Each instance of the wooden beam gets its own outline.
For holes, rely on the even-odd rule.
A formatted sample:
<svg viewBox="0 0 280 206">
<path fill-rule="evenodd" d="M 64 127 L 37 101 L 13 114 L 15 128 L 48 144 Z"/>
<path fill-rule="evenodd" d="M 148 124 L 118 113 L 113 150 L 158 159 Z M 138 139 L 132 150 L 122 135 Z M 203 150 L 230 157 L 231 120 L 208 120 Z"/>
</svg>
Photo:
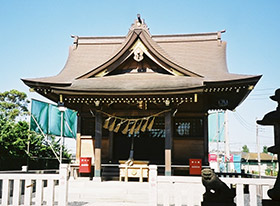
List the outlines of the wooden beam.
<svg viewBox="0 0 280 206">
<path fill-rule="evenodd" d="M 114 137 L 113 139 L 114 135 L 114 133 L 115 132 L 111 131 L 109 133 L 109 160 L 111 160 L 112 162 L 113 158 L 113 149 Z"/>
</svg>

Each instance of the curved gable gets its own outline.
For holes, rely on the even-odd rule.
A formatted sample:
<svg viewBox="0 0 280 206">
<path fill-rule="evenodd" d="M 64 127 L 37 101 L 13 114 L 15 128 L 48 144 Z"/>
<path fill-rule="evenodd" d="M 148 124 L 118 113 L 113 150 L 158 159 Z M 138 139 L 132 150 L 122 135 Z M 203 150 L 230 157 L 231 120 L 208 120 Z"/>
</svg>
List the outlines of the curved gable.
<svg viewBox="0 0 280 206">
<path fill-rule="evenodd" d="M 82 79 L 94 77 L 100 77 L 108 75 L 121 66 L 121 65 L 133 63 L 131 62 L 132 56 L 136 63 L 143 64 L 143 59 L 148 58 L 148 62 L 158 66 L 158 71 L 160 70 L 172 75 L 178 76 L 203 77 L 200 75 L 192 72 L 176 63 L 175 60 L 171 59 L 151 37 L 145 25 L 135 26 L 135 23 L 127 36 L 125 41 L 120 49 L 107 61 L 101 65 L 93 69 L 85 74 L 78 77 L 77 79 Z M 149 64 L 147 68 L 139 68 L 143 73 L 143 69 L 149 69 L 154 70 L 148 67 L 154 67 Z M 145 61 L 145 62 L 147 66 L 147 61 Z M 162 71 L 158 73 L 163 73 Z M 137 67 L 133 68 L 137 69 Z"/>
</svg>

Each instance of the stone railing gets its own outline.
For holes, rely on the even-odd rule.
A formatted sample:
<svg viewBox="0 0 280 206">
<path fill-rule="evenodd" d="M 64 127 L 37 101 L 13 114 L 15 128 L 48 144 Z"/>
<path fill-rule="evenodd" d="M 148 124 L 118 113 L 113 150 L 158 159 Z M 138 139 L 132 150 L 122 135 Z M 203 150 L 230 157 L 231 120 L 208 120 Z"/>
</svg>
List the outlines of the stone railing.
<svg viewBox="0 0 280 206">
<path fill-rule="evenodd" d="M 26 173 L 18 174 L 20 173 L 15 174 L 11 173 L 4 174 L 0 174 L 0 206 L 17 205 L 34 205 L 34 201 L 36 205 L 46 205 L 51 206 L 55 205 L 55 200 L 59 206 L 67 206 L 68 202 L 68 165 L 62 164 L 59 171 L 59 174 L 30 174 Z"/>
<path fill-rule="evenodd" d="M 173 205 L 178 206 L 186 205 L 191 206 L 199 205 L 200 206 L 203 199 L 203 194 L 205 190 L 204 186 L 202 185 L 202 181 L 201 177 L 195 176 L 157 176 L 157 166 L 151 165 L 149 168 L 150 199 L 150 206 L 156 206 L 159 204 L 165 206 Z M 235 202 L 237 206 L 243 206 L 247 203 L 249 203 L 245 205 L 257 206 L 257 202 L 263 199 L 270 199 L 267 195 L 267 190 L 271 188 L 275 184 L 275 179 L 244 178 L 219 178 L 224 182 L 231 188 L 236 188 L 236 193 Z M 248 189 L 245 195 L 243 191 Z"/>
</svg>

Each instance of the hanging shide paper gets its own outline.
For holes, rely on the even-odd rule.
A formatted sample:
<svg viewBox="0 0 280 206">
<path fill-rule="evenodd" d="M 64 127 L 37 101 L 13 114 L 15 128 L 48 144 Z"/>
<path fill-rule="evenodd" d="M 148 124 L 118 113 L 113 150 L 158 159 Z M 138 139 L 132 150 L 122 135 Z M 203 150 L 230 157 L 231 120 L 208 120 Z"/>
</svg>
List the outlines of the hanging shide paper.
<svg viewBox="0 0 280 206">
<path fill-rule="evenodd" d="M 145 132 L 146 128 L 148 124 L 149 118 L 148 118 L 143 121 L 146 121 L 142 127 L 141 130 L 143 132 Z"/>
<path fill-rule="evenodd" d="M 104 123 L 103 128 L 108 129 L 108 127 L 111 117 L 110 117 L 106 119 Z"/>
<path fill-rule="evenodd" d="M 149 130 L 151 130 L 153 126 L 155 118 L 155 115 L 149 124 L 150 125 L 146 128 Z"/>
<path fill-rule="evenodd" d="M 130 130 L 129 134 L 132 135 L 134 132 L 137 122 L 137 119 Z"/>
<path fill-rule="evenodd" d="M 142 118 L 139 124 L 136 128 L 134 132 L 135 133 L 139 132 L 141 126 L 143 121 L 143 120 Z"/>
<path fill-rule="evenodd" d="M 127 134 L 129 128 L 130 122 L 129 120 L 126 126 L 123 130 L 122 132 L 123 134 Z"/>
<path fill-rule="evenodd" d="M 126 122 L 128 123 L 122 131 L 123 134 L 127 134 L 128 130 L 130 135 L 135 134 L 141 130 L 143 132 L 147 131 L 146 130 L 146 129 L 151 130 L 154 124 L 155 118 L 156 117 L 165 112 L 170 111 L 170 108 L 169 110 L 165 110 L 150 116 L 136 119 L 128 119 L 111 115 L 102 111 L 98 111 L 108 116 L 104 123 L 103 128 L 108 129 L 110 130 L 108 131 L 113 131 L 116 133 L 118 132 L 122 124 L 123 124 Z M 133 123 L 133 125 L 129 131 L 130 123 Z M 120 121 L 117 125 L 115 124 L 119 121 Z M 110 120 L 113 123 L 110 124 Z M 151 117 L 153 119 L 150 121 Z M 113 122 L 111 120 L 112 119 L 114 119 Z M 140 121 L 140 122 L 138 125 L 137 123 Z"/>
<path fill-rule="evenodd" d="M 116 120 L 118 119 L 115 118 L 111 125 L 109 127 L 109 131 L 113 131 L 115 126 Z"/>
<path fill-rule="evenodd" d="M 115 134 L 116 133 L 119 131 L 120 127 L 123 122 L 121 121 L 122 122 L 118 123 L 114 130 Z"/>
</svg>

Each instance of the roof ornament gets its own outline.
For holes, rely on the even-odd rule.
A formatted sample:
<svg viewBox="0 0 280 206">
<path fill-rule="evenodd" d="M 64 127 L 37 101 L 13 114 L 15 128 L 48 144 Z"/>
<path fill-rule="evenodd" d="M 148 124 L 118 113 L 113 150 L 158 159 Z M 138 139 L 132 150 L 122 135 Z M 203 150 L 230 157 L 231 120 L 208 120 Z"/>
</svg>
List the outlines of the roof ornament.
<svg viewBox="0 0 280 206">
<path fill-rule="evenodd" d="M 149 29 L 146 24 L 144 20 L 145 19 L 142 19 L 140 14 L 137 14 L 137 20 L 136 18 L 133 25 L 132 23 L 130 30 L 143 29 L 147 30 L 148 31 Z"/>
<path fill-rule="evenodd" d="M 135 49 L 134 52 L 134 60 L 138 62 L 142 61 L 143 59 L 144 58 L 142 49 L 139 47 Z"/>
<path fill-rule="evenodd" d="M 137 14 L 137 17 L 139 25 L 143 24 L 142 23 L 142 22 L 140 14 Z"/>
</svg>

